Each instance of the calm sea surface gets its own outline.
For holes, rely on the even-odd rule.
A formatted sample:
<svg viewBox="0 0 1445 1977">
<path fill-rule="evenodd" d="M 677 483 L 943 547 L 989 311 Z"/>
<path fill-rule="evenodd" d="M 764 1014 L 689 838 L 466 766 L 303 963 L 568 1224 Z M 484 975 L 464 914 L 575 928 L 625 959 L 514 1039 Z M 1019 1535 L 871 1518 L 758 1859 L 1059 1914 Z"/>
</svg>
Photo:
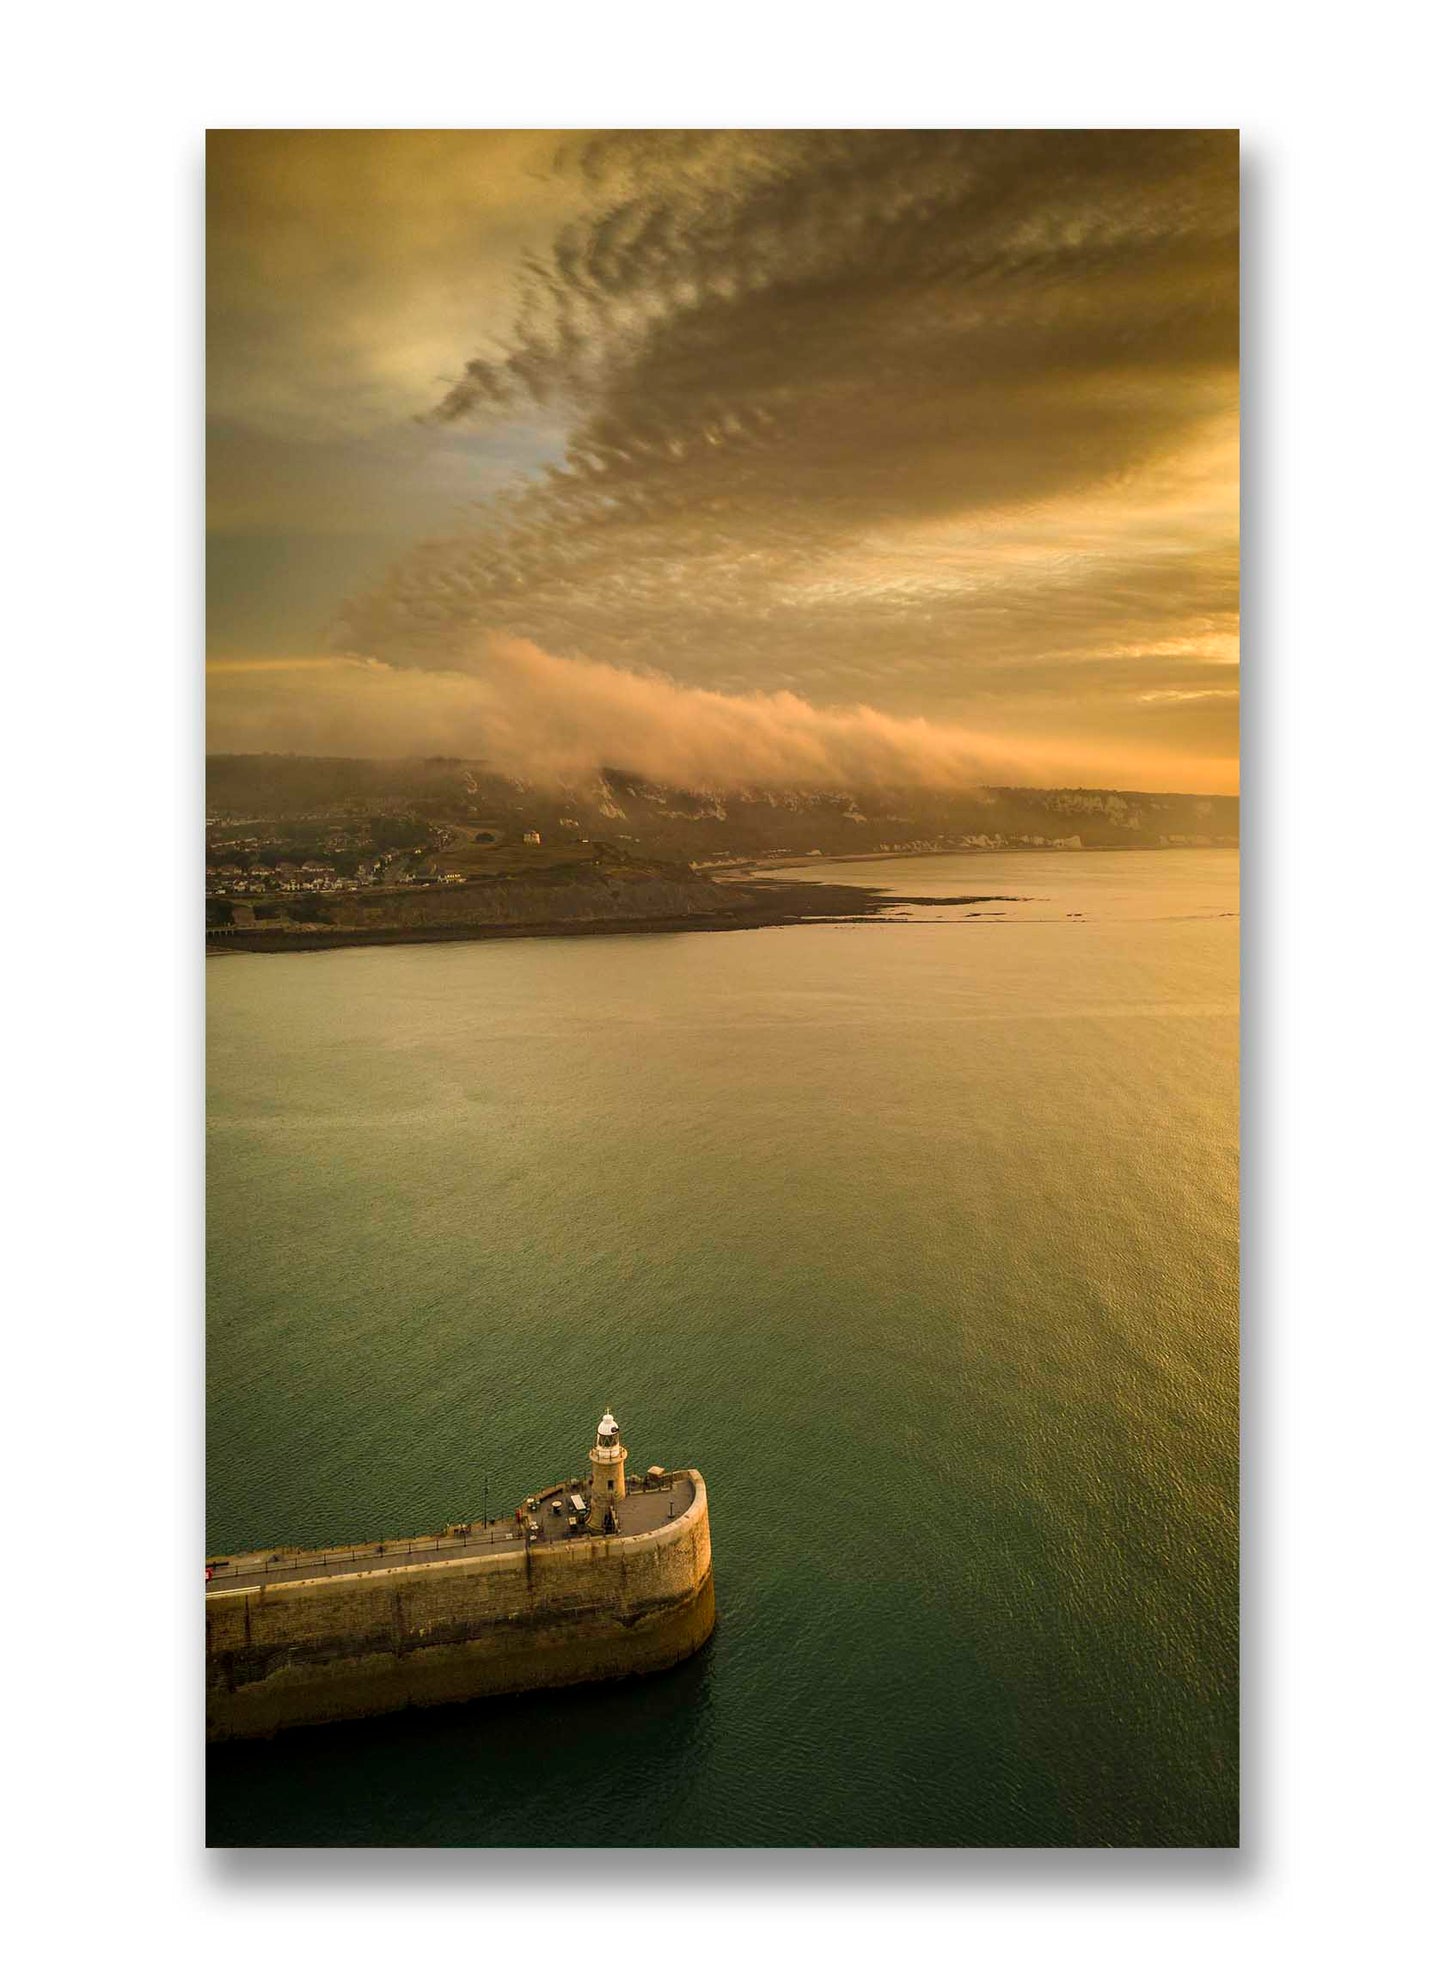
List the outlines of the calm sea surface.
<svg viewBox="0 0 1445 1977">
<path fill-rule="evenodd" d="M 223 957 L 209 963 L 208 1549 L 405 1535 L 500 1506 L 579 1468 L 605 1405 L 621 1418 L 633 1463 L 699 1466 L 709 1485 L 719 1618 L 714 1642 L 683 1669 L 629 1685 L 421 1713 L 210 1753 L 208 1824 L 213 1845 L 594 1845 L 602 1835 L 587 1809 L 606 1780 L 620 1845 L 1232 1845 L 1236 1837 L 1237 860 L 1232 852 L 955 855 L 808 869 L 911 894 L 1027 894 L 1016 906 L 909 909 L 911 923 Z"/>
</svg>

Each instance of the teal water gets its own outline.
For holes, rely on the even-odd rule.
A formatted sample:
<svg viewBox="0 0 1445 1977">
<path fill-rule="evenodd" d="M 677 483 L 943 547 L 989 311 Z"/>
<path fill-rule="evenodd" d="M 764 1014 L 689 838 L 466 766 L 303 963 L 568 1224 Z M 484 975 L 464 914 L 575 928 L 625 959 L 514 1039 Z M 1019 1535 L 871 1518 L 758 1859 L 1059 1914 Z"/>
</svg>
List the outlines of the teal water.
<svg viewBox="0 0 1445 1977">
<path fill-rule="evenodd" d="M 1002 909 L 910 908 L 911 923 L 223 957 L 209 963 L 208 1550 L 402 1535 L 504 1505 L 578 1467 L 604 1405 L 618 1412 L 634 1461 L 697 1465 L 709 1482 L 719 1619 L 714 1642 L 683 1669 L 633 1685 L 434 1711 L 210 1753 L 207 1837 L 230 1845 L 595 1845 L 598 1780 L 604 1779 L 622 1845 L 1229 1846 L 1237 1840 L 1236 859 L 1232 852 L 976 855 L 809 868 L 911 894 L 1027 894 Z"/>
</svg>

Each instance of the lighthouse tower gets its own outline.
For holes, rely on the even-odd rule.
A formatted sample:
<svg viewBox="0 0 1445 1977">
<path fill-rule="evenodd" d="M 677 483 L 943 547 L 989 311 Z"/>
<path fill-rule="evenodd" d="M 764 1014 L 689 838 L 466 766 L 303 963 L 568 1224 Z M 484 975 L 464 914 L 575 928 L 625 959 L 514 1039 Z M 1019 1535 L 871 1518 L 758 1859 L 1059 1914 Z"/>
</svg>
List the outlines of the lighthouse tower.
<svg viewBox="0 0 1445 1977">
<path fill-rule="evenodd" d="M 621 1444 L 619 1425 L 609 1409 L 598 1424 L 596 1444 L 590 1452 L 591 1476 L 591 1494 L 587 1522 L 588 1530 L 600 1532 L 616 1528 L 615 1516 L 608 1517 L 626 1493 L 626 1477 L 625 1468 L 628 1452 Z"/>
</svg>

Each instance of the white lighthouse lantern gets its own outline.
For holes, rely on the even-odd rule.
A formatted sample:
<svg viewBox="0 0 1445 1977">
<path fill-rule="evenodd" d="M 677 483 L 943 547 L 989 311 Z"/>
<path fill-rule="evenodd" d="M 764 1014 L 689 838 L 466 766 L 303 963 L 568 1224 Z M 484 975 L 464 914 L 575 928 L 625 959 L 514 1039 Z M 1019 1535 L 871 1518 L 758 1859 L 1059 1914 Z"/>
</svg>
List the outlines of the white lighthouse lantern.
<svg viewBox="0 0 1445 1977">
<path fill-rule="evenodd" d="M 609 1407 L 598 1424 L 596 1442 L 590 1453 L 591 1477 L 591 1493 L 586 1528 L 598 1533 L 617 1529 L 617 1507 L 626 1494 L 626 1463 L 628 1452 L 621 1442 L 620 1428 Z"/>
</svg>

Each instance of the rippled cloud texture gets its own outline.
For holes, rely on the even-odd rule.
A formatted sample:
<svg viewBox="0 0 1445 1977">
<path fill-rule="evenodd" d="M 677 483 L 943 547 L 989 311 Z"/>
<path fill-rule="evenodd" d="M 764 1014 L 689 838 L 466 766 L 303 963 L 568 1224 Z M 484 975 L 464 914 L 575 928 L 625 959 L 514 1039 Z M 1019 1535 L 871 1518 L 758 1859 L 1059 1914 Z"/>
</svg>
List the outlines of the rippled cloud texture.
<svg viewBox="0 0 1445 1977">
<path fill-rule="evenodd" d="M 331 613 L 331 650 L 380 663 L 391 711 L 367 731 L 379 671 L 340 718 L 350 667 L 251 667 L 309 647 L 304 626 L 272 625 L 269 652 L 220 633 L 222 742 L 345 728 L 349 745 L 385 749 L 414 681 L 412 726 L 428 731 L 451 698 L 501 755 L 587 753 L 673 781 L 712 780 L 719 752 L 745 751 L 751 779 L 795 780 L 808 757 L 886 781 L 903 753 L 924 779 L 971 776 L 989 762 L 1047 762 L 1051 778 L 1232 788 L 1236 724 L 1237 141 L 1223 133 L 639 134 L 553 140 L 417 134 L 417 154 L 394 136 L 349 264 L 272 270 L 276 334 L 254 376 L 219 331 L 226 460 L 257 481 L 259 506 L 228 546 L 266 532 L 267 487 L 313 486 L 310 523 L 276 503 L 292 562 L 325 555 L 327 484 L 383 555 L 328 554 L 351 595 Z M 387 315 L 379 265 L 437 302 L 460 346 L 438 374 L 434 316 Z M 296 376 L 334 408 L 360 373 L 356 430 L 300 433 Z M 471 349 L 454 318 L 470 253 L 488 269 Z M 212 172 L 255 173 L 275 139 L 258 133 L 216 156 Z M 430 229 L 405 234 L 409 175 L 428 166 Z M 303 238 L 308 182 L 305 144 L 287 160 Z M 443 494 L 456 520 L 434 527 Z"/>
</svg>

